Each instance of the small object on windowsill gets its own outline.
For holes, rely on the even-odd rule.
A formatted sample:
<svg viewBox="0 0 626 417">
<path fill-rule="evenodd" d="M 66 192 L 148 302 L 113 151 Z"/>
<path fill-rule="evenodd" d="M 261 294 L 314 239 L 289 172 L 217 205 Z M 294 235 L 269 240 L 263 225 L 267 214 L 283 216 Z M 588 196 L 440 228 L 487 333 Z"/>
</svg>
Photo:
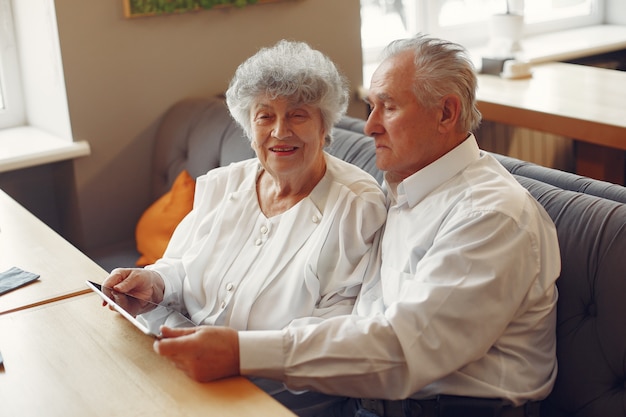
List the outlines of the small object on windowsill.
<svg viewBox="0 0 626 417">
<path fill-rule="evenodd" d="M 504 64 L 507 60 L 513 59 L 509 57 L 505 58 L 498 58 L 482 57 L 482 64 L 480 72 L 482 74 L 499 75 L 503 72 Z"/>
<path fill-rule="evenodd" d="M 503 65 L 502 71 L 499 75 L 503 78 L 510 79 L 524 79 L 532 77 L 531 67 L 530 63 L 526 61 L 514 60 L 506 60 Z"/>
</svg>

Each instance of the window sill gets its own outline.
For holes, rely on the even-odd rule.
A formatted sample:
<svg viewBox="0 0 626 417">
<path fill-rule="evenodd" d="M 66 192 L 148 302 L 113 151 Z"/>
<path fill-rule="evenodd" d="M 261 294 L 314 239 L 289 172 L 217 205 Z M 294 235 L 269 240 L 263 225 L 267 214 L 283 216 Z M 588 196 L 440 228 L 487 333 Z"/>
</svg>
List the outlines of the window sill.
<svg viewBox="0 0 626 417">
<path fill-rule="evenodd" d="M 90 145 L 84 141 L 73 142 L 58 137 L 34 127 L 19 127 L 0 130 L 0 172 L 4 172 L 76 158 L 90 155 Z"/>
</svg>

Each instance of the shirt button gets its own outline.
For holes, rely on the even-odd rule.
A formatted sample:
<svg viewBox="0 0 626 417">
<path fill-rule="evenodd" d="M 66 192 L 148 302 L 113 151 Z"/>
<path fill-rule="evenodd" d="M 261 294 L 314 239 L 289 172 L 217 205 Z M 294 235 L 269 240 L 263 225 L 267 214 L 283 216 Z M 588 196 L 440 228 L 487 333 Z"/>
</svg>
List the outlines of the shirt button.
<svg viewBox="0 0 626 417">
<path fill-rule="evenodd" d="M 268 232 L 268 228 L 265 226 L 261 226 L 260 230 L 262 234 L 267 234 Z"/>
<path fill-rule="evenodd" d="M 262 241 L 261 239 L 257 239 L 255 242 L 256 247 L 257 246 L 261 246 L 262 245 Z"/>
<path fill-rule="evenodd" d="M 224 301 L 222 301 L 220 305 L 220 308 L 223 309 L 226 307 L 226 302 Z"/>
<path fill-rule="evenodd" d="M 226 286 L 226 290 L 230 292 L 231 291 L 234 289 L 234 285 L 232 283 L 228 283 Z"/>
<path fill-rule="evenodd" d="M 312 216 L 312 219 L 311 219 L 313 223 L 318 223 L 319 221 L 319 217 L 316 215 Z"/>
</svg>

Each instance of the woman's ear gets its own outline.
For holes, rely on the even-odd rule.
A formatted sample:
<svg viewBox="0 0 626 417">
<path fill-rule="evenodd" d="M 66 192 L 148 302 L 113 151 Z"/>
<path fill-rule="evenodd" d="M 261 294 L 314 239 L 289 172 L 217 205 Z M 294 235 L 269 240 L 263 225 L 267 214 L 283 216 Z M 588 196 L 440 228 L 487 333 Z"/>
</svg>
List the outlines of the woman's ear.
<svg viewBox="0 0 626 417">
<path fill-rule="evenodd" d="M 442 97 L 440 104 L 441 116 L 439 122 L 439 126 L 442 133 L 445 133 L 453 131 L 457 129 L 457 123 L 459 119 L 461 110 L 461 101 L 457 95 L 449 94 Z"/>
</svg>

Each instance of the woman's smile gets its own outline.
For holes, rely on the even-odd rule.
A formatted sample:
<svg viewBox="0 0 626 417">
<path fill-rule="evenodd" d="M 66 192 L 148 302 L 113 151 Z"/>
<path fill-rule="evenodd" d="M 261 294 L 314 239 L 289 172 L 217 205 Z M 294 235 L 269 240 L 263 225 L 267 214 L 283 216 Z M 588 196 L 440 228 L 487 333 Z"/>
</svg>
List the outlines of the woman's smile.
<svg viewBox="0 0 626 417">
<path fill-rule="evenodd" d="M 288 154 L 292 154 L 296 152 L 299 148 L 300 147 L 281 145 L 277 145 L 279 146 L 274 146 L 269 148 L 270 151 L 279 154 L 284 154 L 282 155 Z"/>
</svg>

